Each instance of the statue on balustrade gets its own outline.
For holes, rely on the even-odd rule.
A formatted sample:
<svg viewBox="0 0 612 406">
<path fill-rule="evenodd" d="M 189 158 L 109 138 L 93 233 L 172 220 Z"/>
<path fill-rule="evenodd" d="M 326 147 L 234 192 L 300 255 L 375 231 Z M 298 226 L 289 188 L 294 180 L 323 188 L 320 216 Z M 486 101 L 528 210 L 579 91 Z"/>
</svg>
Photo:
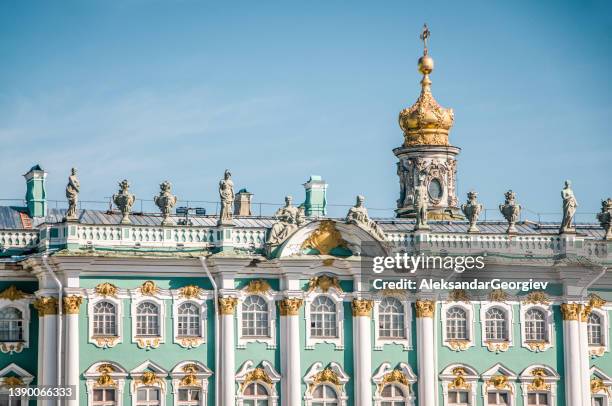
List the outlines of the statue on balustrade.
<svg viewBox="0 0 612 406">
<path fill-rule="evenodd" d="M 66 197 L 68 201 L 68 208 L 65 216 L 65 220 L 69 221 L 73 221 L 78 219 L 77 210 L 78 201 L 78 197 L 80 192 L 80 183 L 77 177 L 77 169 L 72 167 L 71 174 L 68 179 L 68 183 L 66 187 Z"/>
<path fill-rule="evenodd" d="M 352 207 L 349 210 L 346 217 L 346 222 L 350 224 L 354 224 L 363 228 L 379 240 L 384 240 L 385 236 L 384 232 L 376 222 L 369 218 L 367 210 L 364 204 L 365 197 L 359 194 L 356 199 L 356 204 Z"/>
<path fill-rule="evenodd" d="M 577 201 L 571 188 L 571 181 L 567 180 L 566 179 L 563 190 L 561 192 L 561 196 L 563 200 L 563 217 L 559 233 L 571 233 L 575 232 L 575 227 L 572 226 L 572 222 L 575 215 L 576 209 L 578 205 Z"/>
<path fill-rule="evenodd" d="M 165 181 L 160 184 L 160 191 L 159 195 L 153 198 L 154 202 L 158 207 L 162 213 L 163 218 L 161 224 L 162 226 L 171 225 L 172 223 L 170 216 L 172 208 L 176 205 L 177 197 L 171 193 L 171 189 L 172 185 L 169 181 Z"/>
<path fill-rule="evenodd" d="M 221 225 L 229 225 L 233 224 L 233 206 L 235 197 L 234 190 L 234 186 L 233 182 L 231 178 L 231 174 L 229 170 L 225 170 L 224 177 L 219 184 L 219 192 L 221 203 L 220 216 L 218 224 Z"/>
<path fill-rule="evenodd" d="M 120 189 L 118 193 L 113 195 L 113 201 L 120 211 L 122 215 L 121 224 L 132 224 L 129 216 L 132 207 L 135 202 L 135 197 L 129 190 L 130 185 L 128 180 L 124 180 L 118 184 Z"/>
<path fill-rule="evenodd" d="M 285 206 L 277 210 L 275 214 L 275 218 L 277 221 L 272 227 L 269 233 L 267 241 L 267 245 L 271 247 L 278 246 L 283 242 L 296 230 L 305 223 L 304 206 L 296 207 L 292 206 L 292 196 L 285 196 Z"/>
</svg>

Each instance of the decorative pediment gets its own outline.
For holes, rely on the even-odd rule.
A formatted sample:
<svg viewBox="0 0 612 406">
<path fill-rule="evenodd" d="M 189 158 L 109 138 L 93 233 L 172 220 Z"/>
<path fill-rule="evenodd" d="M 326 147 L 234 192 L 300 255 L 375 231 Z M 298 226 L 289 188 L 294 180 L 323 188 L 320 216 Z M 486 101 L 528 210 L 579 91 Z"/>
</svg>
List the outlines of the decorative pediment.
<svg viewBox="0 0 612 406">
<path fill-rule="evenodd" d="M 520 380 L 526 385 L 526 389 L 532 391 L 547 391 L 551 390 L 552 384 L 558 380 L 559 380 L 559 376 L 554 369 L 545 365 L 532 365 L 523 371 L 520 376 Z"/>
<path fill-rule="evenodd" d="M 271 393 L 275 393 L 274 385 L 281 380 L 281 375 L 273 368 L 272 364 L 267 361 L 263 361 L 257 367 L 252 360 L 247 360 L 241 367 L 236 376 L 236 381 L 240 383 L 240 391 L 242 392 L 247 385 L 253 382 L 258 382 L 263 384 L 268 387 Z"/>
<path fill-rule="evenodd" d="M 198 286 L 194 285 L 188 285 L 179 289 L 179 298 L 188 299 L 199 299 L 203 292 L 203 289 Z"/>
<path fill-rule="evenodd" d="M 34 380 L 34 376 L 21 367 L 14 363 L 11 363 L 0 371 L 0 387 L 14 387 L 19 386 L 28 385 Z"/>
<path fill-rule="evenodd" d="M 535 292 L 530 292 L 522 301 L 523 306 L 524 305 L 529 304 L 539 304 L 544 305 L 546 306 L 550 304 L 550 300 L 548 296 L 544 292 L 540 291 L 533 291 Z"/>
<path fill-rule="evenodd" d="M 129 373 L 132 378 L 132 390 L 134 393 L 139 386 L 156 386 L 165 391 L 165 379 L 168 375 L 167 371 L 152 361 L 148 360 L 135 368 Z"/>
<path fill-rule="evenodd" d="M 605 394 L 610 397 L 612 394 L 612 378 L 606 374 L 600 369 L 594 366 L 590 370 L 591 377 L 590 380 L 590 390 L 593 395 L 598 394 Z"/>
<path fill-rule="evenodd" d="M 478 373 L 472 368 L 463 364 L 451 364 L 444 369 L 440 375 L 441 379 L 445 382 L 448 389 L 457 389 L 472 390 L 473 388 L 473 384 L 478 380 Z"/>
<path fill-rule="evenodd" d="M 339 364 L 332 362 L 325 368 L 321 362 L 315 362 L 307 373 L 304 379 L 308 386 L 308 392 L 311 393 L 317 385 L 324 383 L 329 384 L 334 387 L 340 392 L 344 392 L 344 385 L 348 382 L 349 378 L 347 374 L 343 370 Z"/>
<path fill-rule="evenodd" d="M 28 297 L 29 295 L 26 293 L 18 289 L 15 285 L 11 285 L 6 289 L 4 291 L 0 292 L 0 299 L 3 299 L 13 301 L 20 300 Z"/>
<path fill-rule="evenodd" d="M 372 379 L 377 386 L 377 393 L 380 394 L 385 386 L 391 384 L 398 384 L 406 388 L 411 394 L 412 392 L 411 385 L 416 382 L 417 378 L 407 363 L 399 363 L 394 369 L 389 362 L 384 362 L 377 370 Z"/>
<path fill-rule="evenodd" d="M 114 285 L 110 283 L 106 282 L 99 284 L 94 289 L 96 294 L 100 296 L 107 297 L 117 297 L 118 288 Z"/>
<path fill-rule="evenodd" d="M 182 361 L 174 367 L 171 373 L 171 376 L 173 380 L 173 385 L 180 387 L 199 387 L 206 386 L 208 378 L 212 375 L 212 371 L 203 364 L 197 361 Z"/>
<path fill-rule="evenodd" d="M 250 294 L 267 294 L 272 289 L 268 282 L 262 279 L 257 279 L 259 280 L 251 280 L 248 284 L 244 289 L 244 291 Z"/>
<path fill-rule="evenodd" d="M 308 284 L 308 292 L 311 292 L 320 289 L 322 293 L 327 293 L 331 288 L 336 289 L 339 293 L 343 292 L 343 291 L 340 285 L 339 280 L 336 276 L 321 275 L 311 278 Z"/>
<path fill-rule="evenodd" d="M 512 382 L 516 380 L 517 376 L 513 371 L 504 366 L 500 363 L 498 363 L 482 374 L 482 378 L 484 382 L 485 391 L 492 390 L 506 390 L 514 394 L 514 386 Z"/>
</svg>

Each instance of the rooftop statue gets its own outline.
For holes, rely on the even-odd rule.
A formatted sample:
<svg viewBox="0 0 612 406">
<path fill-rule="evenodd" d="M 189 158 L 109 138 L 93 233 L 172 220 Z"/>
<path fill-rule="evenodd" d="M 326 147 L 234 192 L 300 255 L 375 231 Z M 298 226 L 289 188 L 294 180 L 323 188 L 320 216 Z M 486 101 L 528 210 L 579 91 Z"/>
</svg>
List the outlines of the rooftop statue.
<svg viewBox="0 0 612 406">
<path fill-rule="evenodd" d="M 78 198 L 80 191 L 80 183 L 77 177 L 77 169 L 72 167 L 71 174 L 68 179 L 68 183 L 66 187 L 66 197 L 68 201 L 68 208 L 65 216 L 65 220 L 71 221 L 72 220 L 77 220 L 78 218 L 77 210 Z"/>
<path fill-rule="evenodd" d="M 474 191 L 470 191 L 467 195 L 467 203 L 462 205 L 461 209 L 464 214 L 469 222 L 469 227 L 467 231 L 469 233 L 474 233 L 480 231 L 476 225 L 478 218 L 480 214 L 483 209 L 483 205 L 477 202 L 478 193 Z"/>
<path fill-rule="evenodd" d="M 511 189 L 505 193 L 505 202 L 503 205 L 499 205 L 499 209 L 502 214 L 507 221 L 508 225 L 507 233 L 517 233 L 516 223 L 519 219 L 521 210 L 521 206 L 516 203 L 516 194 Z"/>
<path fill-rule="evenodd" d="M 379 240 L 384 240 L 385 236 L 384 232 L 376 222 L 369 218 L 367 210 L 364 205 L 365 197 L 359 194 L 356 198 L 356 202 L 355 206 L 351 207 L 348 212 L 346 218 L 346 223 L 358 225 L 363 228 Z"/>
<path fill-rule="evenodd" d="M 219 192 L 221 203 L 220 216 L 218 224 L 221 225 L 229 225 L 233 224 L 233 207 L 235 196 L 234 190 L 234 186 L 233 182 L 231 178 L 231 173 L 229 170 L 225 170 L 224 177 L 219 184 Z"/>
<path fill-rule="evenodd" d="M 415 187 L 414 199 L 416 218 L 415 230 L 428 230 L 429 226 L 427 223 L 428 207 L 429 199 L 427 189 L 425 185 L 422 177 L 419 177 L 416 189 Z"/>
<path fill-rule="evenodd" d="M 268 236 L 267 242 L 267 246 L 274 247 L 279 245 L 283 242 L 296 230 L 305 222 L 304 208 L 301 205 L 299 208 L 292 206 L 292 196 L 285 196 L 285 206 L 276 211 L 275 216 L 277 222 L 273 224 Z"/>
<path fill-rule="evenodd" d="M 566 179 L 563 190 L 561 192 L 561 196 L 563 200 L 563 217 L 559 232 L 560 233 L 571 233 L 575 232 L 575 227 L 572 226 L 572 222 L 575 215 L 576 209 L 578 205 L 577 201 L 571 188 L 571 181 Z"/>
<path fill-rule="evenodd" d="M 604 239 L 608 240 L 612 240 L 612 198 L 608 198 L 607 200 L 603 200 L 602 203 L 601 212 L 596 215 L 598 220 L 605 231 Z"/>
<path fill-rule="evenodd" d="M 129 192 L 129 187 L 130 185 L 128 180 L 124 180 L 118 184 L 120 189 L 118 193 L 113 195 L 113 201 L 118 208 L 122 214 L 121 224 L 131 224 L 131 220 L 129 219 L 129 215 L 132 207 L 135 201 L 135 196 Z"/>
<path fill-rule="evenodd" d="M 163 217 L 161 224 L 163 226 L 172 224 L 172 220 L 170 219 L 171 209 L 175 206 L 178 198 L 171 193 L 171 184 L 169 181 L 165 181 L 160 184 L 160 192 L 158 196 L 154 196 L 153 200 L 162 213 Z"/>
</svg>

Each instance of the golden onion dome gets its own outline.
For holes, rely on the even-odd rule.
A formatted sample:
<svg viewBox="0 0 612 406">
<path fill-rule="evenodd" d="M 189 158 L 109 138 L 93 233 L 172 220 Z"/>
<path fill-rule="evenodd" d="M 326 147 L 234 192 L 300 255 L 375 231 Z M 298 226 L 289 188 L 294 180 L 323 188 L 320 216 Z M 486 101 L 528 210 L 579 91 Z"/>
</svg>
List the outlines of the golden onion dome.
<svg viewBox="0 0 612 406">
<path fill-rule="evenodd" d="M 404 146 L 425 145 L 449 145 L 448 138 L 448 134 L 454 122 L 454 117 L 453 110 L 439 105 L 431 93 L 431 81 L 428 76 L 434 70 L 434 60 L 428 54 L 426 45 L 426 41 L 429 35 L 429 32 L 426 27 L 421 38 L 425 43 L 424 55 L 418 60 L 418 69 L 423 75 L 421 82 L 422 89 L 419 98 L 412 106 L 401 111 L 399 115 L 399 123 L 400 127 L 404 133 Z"/>
</svg>

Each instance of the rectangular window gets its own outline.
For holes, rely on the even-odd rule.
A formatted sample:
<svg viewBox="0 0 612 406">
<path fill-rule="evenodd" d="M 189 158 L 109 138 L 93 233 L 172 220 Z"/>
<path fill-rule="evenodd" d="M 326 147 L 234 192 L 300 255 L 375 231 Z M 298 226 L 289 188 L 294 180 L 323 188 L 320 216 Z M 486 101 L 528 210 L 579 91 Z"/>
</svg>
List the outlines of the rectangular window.
<svg viewBox="0 0 612 406">
<path fill-rule="evenodd" d="M 528 399 L 527 403 L 528 405 L 547 406 L 549 405 L 549 397 L 548 393 L 529 393 L 528 395 Z"/>
<path fill-rule="evenodd" d="M 93 389 L 93 399 L 92 406 L 112 406 L 116 405 L 115 400 L 115 389 Z"/>
<path fill-rule="evenodd" d="M 201 393 L 200 389 L 179 389 L 178 396 L 178 406 L 196 406 L 200 405 Z"/>
<path fill-rule="evenodd" d="M 597 396 L 592 398 L 592 406 L 607 406 L 607 403 L 605 398 L 600 396 Z"/>
<path fill-rule="evenodd" d="M 510 404 L 509 401 L 509 394 L 506 392 L 489 392 L 487 398 L 487 406 L 507 406 Z"/>
<path fill-rule="evenodd" d="M 2 393 L 4 394 L 0 394 L 0 406 L 25 406 L 25 402 L 22 402 L 21 399 L 9 398 L 9 395 L 6 393 Z"/>
<path fill-rule="evenodd" d="M 449 391 L 448 395 L 449 405 L 450 406 L 469 406 L 470 404 L 469 397 L 469 393 L 464 391 Z"/>
<path fill-rule="evenodd" d="M 160 390 L 157 388 L 140 388 L 137 392 L 137 401 L 136 406 L 160 406 Z"/>
</svg>

